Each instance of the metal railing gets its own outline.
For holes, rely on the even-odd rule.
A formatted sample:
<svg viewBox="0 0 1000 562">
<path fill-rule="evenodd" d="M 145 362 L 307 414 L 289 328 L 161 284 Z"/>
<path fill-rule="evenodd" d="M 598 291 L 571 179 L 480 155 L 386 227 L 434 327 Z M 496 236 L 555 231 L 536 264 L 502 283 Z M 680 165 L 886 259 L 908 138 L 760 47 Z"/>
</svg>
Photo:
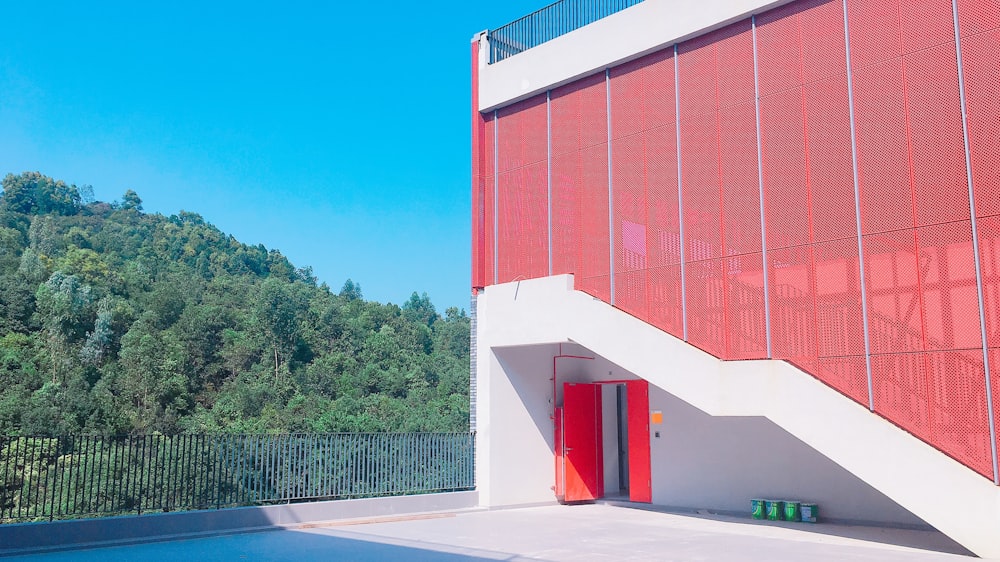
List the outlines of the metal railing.
<svg viewBox="0 0 1000 562">
<path fill-rule="evenodd" d="M 490 64 L 495 63 L 620 11 L 637 4 L 643 0 L 561 0 L 489 32 L 490 54 Z"/>
<path fill-rule="evenodd" d="M 474 433 L 370 433 L 360 434 L 235 435 L 0 437 L 0 523 L 65 519 L 90 516 L 205 509 L 318 500 L 401 495 L 474 489 Z"/>
</svg>

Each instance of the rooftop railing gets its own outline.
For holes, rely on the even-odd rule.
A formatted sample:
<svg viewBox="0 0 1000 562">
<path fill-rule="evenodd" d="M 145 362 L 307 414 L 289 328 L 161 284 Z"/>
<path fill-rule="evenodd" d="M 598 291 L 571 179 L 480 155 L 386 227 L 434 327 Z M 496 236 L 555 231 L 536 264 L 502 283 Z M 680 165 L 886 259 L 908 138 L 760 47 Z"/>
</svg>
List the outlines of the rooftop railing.
<svg viewBox="0 0 1000 562">
<path fill-rule="evenodd" d="M 589 24 L 639 3 L 644 0 L 561 0 L 489 32 L 490 52 L 490 64 L 495 63 Z"/>
<path fill-rule="evenodd" d="M 362 433 L 350 434 L 122 436 L 0 437 L 0 523 L 39 521 L 108 515 L 136 514 L 336 499 L 404 495 L 474 489 L 474 433 Z"/>
</svg>

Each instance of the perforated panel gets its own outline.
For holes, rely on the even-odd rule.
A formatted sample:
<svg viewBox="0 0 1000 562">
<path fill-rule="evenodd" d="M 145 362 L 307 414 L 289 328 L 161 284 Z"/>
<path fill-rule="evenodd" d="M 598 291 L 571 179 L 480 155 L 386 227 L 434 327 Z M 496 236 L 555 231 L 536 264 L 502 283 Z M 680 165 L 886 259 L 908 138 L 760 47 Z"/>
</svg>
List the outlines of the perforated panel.
<svg viewBox="0 0 1000 562">
<path fill-rule="evenodd" d="M 867 368 L 864 356 L 849 356 L 847 357 L 822 357 L 818 359 L 816 376 L 822 381 L 861 404 L 868 406 Z"/>
<path fill-rule="evenodd" d="M 682 165 L 686 259 L 692 261 L 721 257 L 721 190 L 719 184 L 719 156 L 717 115 L 713 112 L 684 119 L 680 123 L 682 148 L 681 153 Z M 682 106 L 682 118 L 685 113 Z"/>
<path fill-rule="evenodd" d="M 551 92 L 552 140 L 552 148 L 553 156 L 607 142 L 607 94 L 604 74 L 600 73 L 556 89 Z"/>
<path fill-rule="evenodd" d="M 948 352 L 899 354 L 872 356 L 876 411 L 906 430 L 931 443 L 960 462 L 984 475 L 992 476 L 992 465 L 986 409 L 985 380 L 981 351 L 975 352 L 952 351 Z"/>
<path fill-rule="evenodd" d="M 680 225 L 677 184 L 676 131 L 674 124 L 664 126 L 645 132 L 646 154 L 648 249 L 648 261 L 650 268 L 680 263 L 681 259 Z"/>
<path fill-rule="evenodd" d="M 614 267 L 616 272 L 615 303 L 618 307 L 642 319 L 646 319 L 646 291 L 645 272 L 648 267 L 648 250 L 647 205 L 645 173 L 646 150 L 643 134 L 636 134 L 613 141 L 612 147 L 614 191 L 615 259 Z"/>
<path fill-rule="evenodd" d="M 723 256 L 759 252 L 761 247 L 760 201 L 758 167 L 756 144 L 756 109 L 752 102 L 720 109 L 720 140 L 723 224 Z"/>
<path fill-rule="evenodd" d="M 580 150 L 582 177 L 580 200 L 580 209 L 581 225 L 579 245 L 581 260 L 578 267 L 580 289 L 607 302 L 611 301 L 610 286 L 611 258 L 610 253 L 609 210 L 607 144 L 604 143 Z"/>
<path fill-rule="evenodd" d="M 484 163 L 483 172 L 484 176 L 483 195 L 483 221 L 484 225 L 482 242 L 483 248 L 483 276 L 484 286 L 495 284 L 494 251 L 496 238 L 494 230 L 496 214 L 495 179 L 495 169 L 494 132 L 495 122 L 491 114 L 486 120 L 484 128 Z"/>
<path fill-rule="evenodd" d="M 1000 176 L 997 172 L 1000 166 L 1000 91 L 1000 44 L 1000 29 L 965 38 L 962 42 L 963 62 L 966 94 L 968 126 L 973 182 L 975 191 L 977 217 L 1000 214 Z M 993 12 L 994 17 L 1000 18 L 997 12 Z"/>
<path fill-rule="evenodd" d="M 977 224 L 979 231 L 979 245 L 983 283 L 984 305 L 987 333 L 987 345 L 991 348 L 1000 348 L 1000 216 L 980 219 Z M 1000 364 L 990 364 L 996 372 L 1000 372 Z"/>
<path fill-rule="evenodd" d="M 955 46 L 953 41 L 904 57 L 907 93 L 909 133 L 912 158 L 916 227 L 956 220 L 968 220 L 970 216 L 964 142 L 961 115 Z"/>
<path fill-rule="evenodd" d="M 957 0 L 959 16 L 960 32 L 962 37 L 970 36 L 982 32 L 1000 28 L 1000 0 Z"/>
<path fill-rule="evenodd" d="M 925 350 L 937 350 L 982 348 L 974 252 L 971 237 L 971 225 L 970 220 L 921 228 L 917 230 L 917 242 L 919 251 L 925 339 Z"/>
<path fill-rule="evenodd" d="M 846 75 L 838 75 L 804 85 L 803 90 L 807 119 L 806 135 L 809 188 L 812 214 L 812 240 L 817 242 L 851 237 L 856 238 L 855 200 L 850 130 L 850 118 L 847 82 Z"/>
<path fill-rule="evenodd" d="M 498 172 L 510 171 L 538 162 L 544 162 L 547 158 L 547 119 L 545 94 L 509 106 L 498 111 Z"/>
<path fill-rule="evenodd" d="M 669 265 L 671 266 L 654 267 L 649 270 L 647 278 L 648 312 L 649 323 L 679 338 L 683 338 L 683 316 L 681 282 L 681 265 Z"/>
<path fill-rule="evenodd" d="M 498 211 L 499 215 L 498 282 L 503 283 L 515 280 L 548 276 L 547 179 L 546 163 L 544 161 L 499 174 L 499 192 Z"/>
<path fill-rule="evenodd" d="M 767 223 L 767 248 L 781 248 L 805 244 L 810 240 L 809 186 L 806 171 L 804 132 L 801 89 L 795 88 L 761 99 L 761 133 L 765 206 L 765 219 Z"/>
<path fill-rule="evenodd" d="M 725 357 L 727 345 L 727 329 L 725 310 L 726 298 L 724 264 L 722 258 L 686 263 L 686 287 L 688 322 L 688 342 L 718 357 Z"/>
<path fill-rule="evenodd" d="M 727 348 L 726 359 L 755 359 L 766 358 L 766 335 L 765 322 L 763 258 L 761 253 L 752 253 L 722 259 L 726 276 Z"/>
<path fill-rule="evenodd" d="M 771 318 L 772 354 L 774 358 L 786 359 L 813 373 L 817 354 L 815 282 L 813 272 L 812 248 L 808 245 L 792 248 L 774 250 L 768 253 L 769 269 L 769 293 Z"/>
<path fill-rule="evenodd" d="M 889 233 L 865 236 L 863 240 L 866 273 L 865 286 L 867 297 L 871 353 L 913 352 L 924 350 L 921 320 L 921 305 L 918 281 L 918 267 L 929 264 L 929 256 L 921 253 L 918 260 L 912 229 Z"/>
<path fill-rule="evenodd" d="M 851 0 L 847 2 L 852 54 L 852 65 L 855 70 L 879 62 L 898 57 L 902 54 L 898 2 L 897 0 Z"/>
<path fill-rule="evenodd" d="M 851 356 L 861 356 L 865 354 L 864 325 L 861 295 L 860 268 L 857 245 L 855 238 L 815 244 L 813 256 L 815 264 L 818 352 L 820 357 L 829 358 Z M 865 402 L 867 402 L 867 390 L 865 390 Z"/>
<path fill-rule="evenodd" d="M 952 0 L 921 0 L 917 2 L 906 0 L 889 0 L 889 4 L 898 5 L 901 37 L 902 53 L 912 53 L 944 44 L 948 42 L 954 42 L 954 29 Z"/>
<path fill-rule="evenodd" d="M 907 133 L 901 59 L 897 58 L 857 71 L 854 77 L 859 186 L 861 199 L 862 231 L 866 234 L 912 227 L 911 171 L 906 143 L 900 141 L 907 138 Z M 852 29 L 852 46 L 856 32 Z"/>
<path fill-rule="evenodd" d="M 612 126 L 612 138 L 619 138 L 676 122 L 675 111 L 674 62 L 672 48 L 654 53 L 612 69 L 610 75 Z"/>
</svg>

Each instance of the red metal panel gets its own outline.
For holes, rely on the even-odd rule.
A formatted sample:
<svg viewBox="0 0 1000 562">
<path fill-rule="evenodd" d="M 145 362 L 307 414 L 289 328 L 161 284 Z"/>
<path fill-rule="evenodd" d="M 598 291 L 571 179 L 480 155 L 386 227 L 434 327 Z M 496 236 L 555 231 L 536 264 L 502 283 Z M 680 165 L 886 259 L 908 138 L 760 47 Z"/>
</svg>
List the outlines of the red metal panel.
<svg viewBox="0 0 1000 562">
<path fill-rule="evenodd" d="M 601 398 L 601 386 L 594 384 L 564 383 L 563 398 L 563 415 L 564 421 L 563 436 L 565 445 L 564 454 L 565 476 L 565 502 L 591 501 L 603 495 L 600 485 L 602 479 L 603 461 L 601 442 L 602 433 Z"/>
<path fill-rule="evenodd" d="M 720 110 L 720 155 L 722 188 L 723 238 L 723 256 L 761 252 L 760 197 L 756 140 L 756 109 L 754 103 L 745 103 Z"/>
<path fill-rule="evenodd" d="M 472 260 L 471 282 L 473 288 L 485 286 L 484 255 L 485 206 L 484 195 L 485 186 L 483 174 L 486 155 L 484 143 L 485 126 L 484 119 L 478 109 L 478 99 L 479 41 L 471 43 L 471 100 L 472 110 L 471 131 L 472 145 L 471 149 L 472 161 L 472 192 L 471 196 L 472 210 L 471 228 Z"/>
<path fill-rule="evenodd" d="M 763 259 L 761 252 L 728 257 L 722 260 L 725 268 L 727 297 L 726 298 L 727 337 L 728 347 L 725 355 L 727 359 L 759 359 L 767 357 L 765 320 Z"/>
<path fill-rule="evenodd" d="M 979 245 L 984 296 L 984 305 L 987 334 L 987 345 L 991 348 L 1000 348 L 1000 216 L 979 219 L 978 224 Z M 991 362 L 991 374 L 1000 372 L 1000 363 Z M 999 399 L 1000 394 L 994 394 Z"/>
<path fill-rule="evenodd" d="M 821 358 L 835 358 L 849 356 L 863 356 L 865 352 L 864 332 L 863 327 L 864 320 L 861 302 L 860 264 L 856 239 L 845 239 L 815 244 L 813 248 L 815 268 L 818 353 Z M 867 387 L 863 393 L 867 404 Z M 839 389 L 844 390 L 841 386 L 828 382 Z M 836 369 L 849 367 L 837 364 Z"/>
<path fill-rule="evenodd" d="M 727 323 L 725 302 L 726 298 L 725 285 L 724 259 L 714 259 L 686 263 L 686 283 L 688 342 L 717 357 L 726 358 Z"/>
<path fill-rule="evenodd" d="M 852 237 L 856 237 L 855 201 L 850 129 L 849 101 L 846 75 L 838 75 L 802 86 L 806 119 L 806 154 L 812 222 L 812 241 L 817 242 Z"/>
<path fill-rule="evenodd" d="M 1000 0 L 957 0 L 958 7 L 960 30 L 960 34 L 963 38 L 979 33 L 1000 28 Z"/>
<path fill-rule="evenodd" d="M 611 69 L 610 76 L 612 127 L 612 138 L 616 139 L 676 122 L 675 109 L 674 63 L 672 50 L 663 50 Z"/>
<path fill-rule="evenodd" d="M 553 168 L 553 273 L 575 273 L 576 287 L 610 303 L 610 254 L 607 143 L 607 88 L 604 75 L 596 75 L 554 90 L 551 94 Z"/>
<path fill-rule="evenodd" d="M 681 265 L 668 265 L 659 267 L 652 267 L 648 272 L 647 280 L 648 310 L 649 323 L 662 330 L 678 338 L 683 338 L 683 311 L 681 285 Z"/>
<path fill-rule="evenodd" d="M 578 150 L 608 141 L 607 140 L 607 87 L 604 74 L 598 74 L 577 81 L 551 91 L 552 149 L 554 155 Z"/>
<path fill-rule="evenodd" d="M 859 184 L 861 198 L 862 228 L 864 234 L 890 231 L 913 226 L 911 174 L 907 146 L 903 139 L 907 138 L 903 73 L 901 59 L 896 58 L 855 72 L 854 82 Z M 852 28 L 852 46 L 856 32 Z"/>
<path fill-rule="evenodd" d="M 615 302 L 616 306 L 643 320 L 647 320 L 646 281 L 646 271 L 648 267 L 647 199 L 646 194 L 645 135 L 641 133 L 615 140 L 612 145 L 614 198 L 615 250 L 615 269 L 616 275 Z"/>
<path fill-rule="evenodd" d="M 806 244 L 810 239 L 809 185 L 806 167 L 803 114 L 803 98 L 801 88 L 794 88 L 764 98 L 760 101 L 762 154 L 764 189 L 765 217 L 767 227 L 767 248 L 782 248 Z"/>
<path fill-rule="evenodd" d="M 499 206 L 498 282 L 502 283 L 517 280 L 548 276 L 547 178 L 546 161 L 533 164 L 499 174 Z"/>
<path fill-rule="evenodd" d="M 670 125 L 645 132 L 646 154 L 645 166 L 646 170 L 647 215 L 648 233 L 647 238 L 649 267 L 656 267 L 680 263 L 680 228 L 677 181 L 676 130 L 674 125 Z"/>
<path fill-rule="evenodd" d="M 971 226 L 970 221 L 960 221 L 917 229 L 917 245 L 920 258 L 920 277 L 922 292 L 925 350 L 973 349 L 982 347 L 979 315 L 978 296 Z"/>
<path fill-rule="evenodd" d="M 544 93 L 498 110 L 499 130 L 498 138 L 499 151 L 498 173 L 520 168 L 534 163 L 546 161 L 548 141 L 546 99 Z"/>
<path fill-rule="evenodd" d="M 579 239 L 581 235 L 581 219 L 579 210 L 582 184 L 581 154 L 577 151 L 552 155 L 552 186 L 552 274 L 579 273 Z"/>
<path fill-rule="evenodd" d="M 865 289 L 867 293 L 870 343 L 872 353 L 878 354 L 922 351 L 924 347 L 921 320 L 921 295 L 919 289 L 918 268 L 929 261 L 929 256 L 916 250 L 913 229 L 865 236 L 863 240 L 866 269 Z"/>
<path fill-rule="evenodd" d="M 1000 72 L 1000 30 L 994 30 L 962 39 L 963 63 L 966 93 L 968 127 L 973 184 L 975 191 L 977 216 L 986 216 L 1000 214 L 1000 176 L 997 172 L 1000 167 Z M 994 20 L 1000 19 L 1000 13 L 994 8 L 993 14 Z M 993 4 L 984 0 L 978 5 Z"/>
<path fill-rule="evenodd" d="M 580 150 L 582 165 L 582 183 L 580 197 L 580 221 L 581 229 L 578 244 L 580 255 L 577 284 L 577 288 L 607 302 L 611 301 L 610 286 L 611 258 L 610 253 L 609 210 L 607 144 L 603 143 Z"/>
<path fill-rule="evenodd" d="M 495 167 L 494 134 L 495 122 L 492 116 L 488 116 L 485 121 L 484 134 L 484 163 L 483 172 L 484 176 L 483 189 L 483 230 L 482 243 L 483 279 L 484 287 L 495 283 L 495 231 L 496 209 L 495 184 Z"/>
<path fill-rule="evenodd" d="M 892 0 L 888 3 L 898 5 L 902 53 L 913 53 L 949 42 L 954 42 L 954 25 L 952 0 L 921 0 L 917 2 L 906 0 Z"/>
<path fill-rule="evenodd" d="M 626 382 L 627 396 L 629 495 L 630 501 L 648 503 L 652 501 L 651 484 L 650 418 L 648 391 L 648 382 L 639 380 Z"/>
<path fill-rule="evenodd" d="M 772 353 L 773 358 L 788 360 L 809 372 L 815 372 L 815 365 L 818 354 L 817 343 L 815 277 L 811 245 L 775 250 L 768 252 L 770 313 L 771 319 Z"/>
<path fill-rule="evenodd" d="M 757 42 L 760 63 L 759 67 L 761 95 L 767 95 L 805 83 L 810 83 L 832 75 L 839 75 L 846 71 L 842 4 L 836 0 L 802 0 L 769 11 L 757 17 Z"/>
<path fill-rule="evenodd" d="M 877 355 L 872 357 L 874 400 L 876 412 L 981 474 L 992 476 L 992 466 L 986 410 L 985 381 L 981 351 L 952 351 L 948 352 Z"/>
<path fill-rule="evenodd" d="M 709 34 L 715 45 L 716 51 L 716 66 L 718 89 L 718 108 L 725 108 L 754 101 L 755 89 L 753 38 L 751 27 L 751 20 L 747 18 L 720 30 Z"/>
<path fill-rule="evenodd" d="M 868 406 L 867 366 L 864 356 L 846 356 L 844 357 L 822 357 L 818 359 L 816 376 L 820 380 L 861 404 Z"/>
<path fill-rule="evenodd" d="M 851 0 L 847 3 L 853 68 L 858 69 L 882 61 L 899 57 L 902 53 L 898 0 Z"/>
<path fill-rule="evenodd" d="M 681 121 L 681 150 L 683 186 L 683 211 L 685 231 L 686 259 L 692 262 L 721 257 L 721 194 L 719 172 L 718 118 L 715 112 L 692 117 Z"/>
<path fill-rule="evenodd" d="M 916 227 L 948 221 L 968 220 L 970 216 L 966 167 L 955 45 L 952 41 L 904 57 L 907 97 L 909 140 L 913 173 L 914 203 Z M 936 2 L 910 2 L 914 5 L 929 5 Z M 950 26 L 950 0 L 947 20 Z"/>
</svg>

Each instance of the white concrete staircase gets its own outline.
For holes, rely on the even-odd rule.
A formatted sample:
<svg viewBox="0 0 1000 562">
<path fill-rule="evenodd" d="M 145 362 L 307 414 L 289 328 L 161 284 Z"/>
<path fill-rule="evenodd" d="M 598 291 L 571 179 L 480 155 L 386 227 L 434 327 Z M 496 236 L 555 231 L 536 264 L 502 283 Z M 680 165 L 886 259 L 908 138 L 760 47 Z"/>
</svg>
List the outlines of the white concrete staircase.
<svg viewBox="0 0 1000 562">
<path fill-rule="evenodd" d="M 714 416 L 764 416 L 981 557 L 1000 558 L 1000 487 L 800 370 L 783 361 L 722 361 L 585 293 L 574 291 L 571 274 L 488 287 L 479 299 L 478 349 L 568 341 L 576 342 L 703 411 Z"/>
</svg>

